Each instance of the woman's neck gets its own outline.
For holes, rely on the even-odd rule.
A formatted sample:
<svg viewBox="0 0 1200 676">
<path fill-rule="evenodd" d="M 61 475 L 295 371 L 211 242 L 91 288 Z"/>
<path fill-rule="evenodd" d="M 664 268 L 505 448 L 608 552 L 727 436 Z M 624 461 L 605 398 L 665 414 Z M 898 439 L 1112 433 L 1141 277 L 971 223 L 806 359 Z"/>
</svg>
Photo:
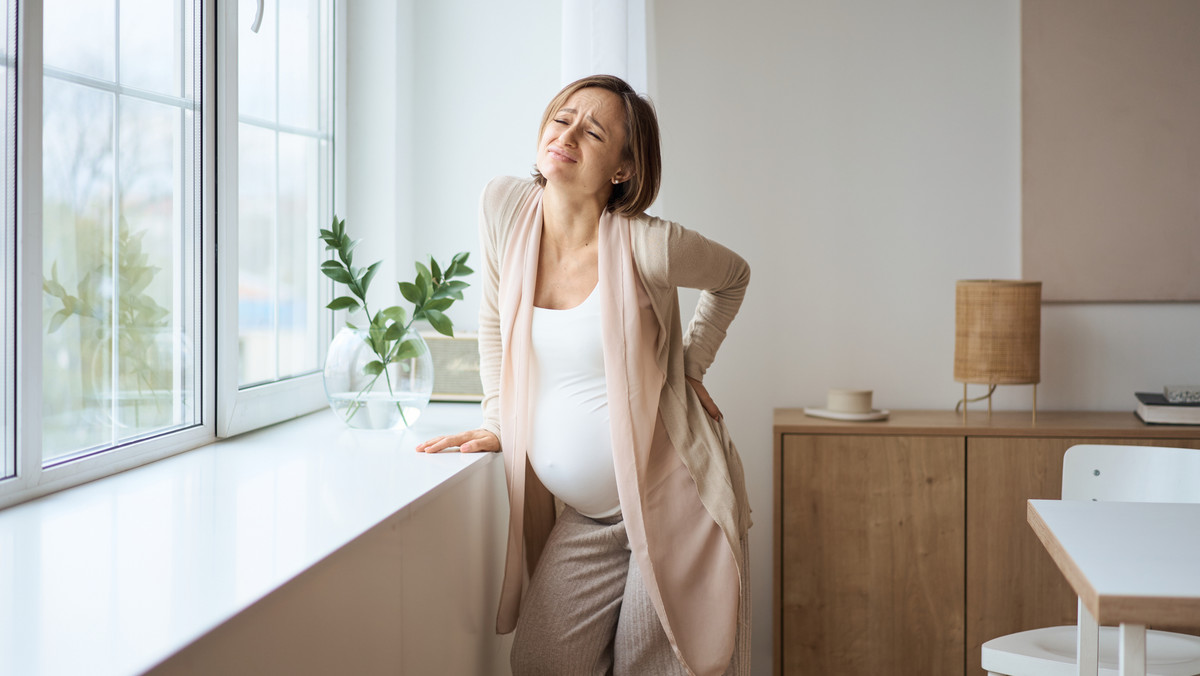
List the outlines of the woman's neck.
<svg viewBox="0 0 1200 676">
<path fill-rule="evenodd" d="M 566 250 L 580 248 L 589 244 L 595 240 L 598 230 L 600 217 L 607 204 L 607 195 L 573 195 L 564 190 L 556 188 L 554 184 L 547 184 L 542 199 L 543 221 L 543 238 L 548 237 L 558 248 Z"/>
</svg>

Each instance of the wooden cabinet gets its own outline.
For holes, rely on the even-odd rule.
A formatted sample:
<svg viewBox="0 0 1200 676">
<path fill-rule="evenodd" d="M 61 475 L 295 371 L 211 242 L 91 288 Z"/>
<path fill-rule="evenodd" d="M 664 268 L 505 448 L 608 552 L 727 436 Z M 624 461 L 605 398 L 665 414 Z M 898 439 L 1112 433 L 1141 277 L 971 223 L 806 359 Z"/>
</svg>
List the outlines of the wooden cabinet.
<svg viewBox="0 0 1200 676">
<path fill-rule="evenodd" d="M 1062 455 L 1068 447 L 1082 442 L 1200 448 L 1200 427 L 1145 426 L 1131 413 L 1040 413 L 1035 425 L 1029 412 L 971 413 L 966 422 L 952 412 L 894 412 L 888 422 L 846 423 L 807 417 L 800 410 L 780 409 L 775 411 L 775 673 L 789 676 L 827 674 L 979 674 L 980 645 L 988 639 L 1015 631 L 1075 622 L 1075 596 L 1026 523 L 1025 500 L 1060 497 Z"/>
</svg>

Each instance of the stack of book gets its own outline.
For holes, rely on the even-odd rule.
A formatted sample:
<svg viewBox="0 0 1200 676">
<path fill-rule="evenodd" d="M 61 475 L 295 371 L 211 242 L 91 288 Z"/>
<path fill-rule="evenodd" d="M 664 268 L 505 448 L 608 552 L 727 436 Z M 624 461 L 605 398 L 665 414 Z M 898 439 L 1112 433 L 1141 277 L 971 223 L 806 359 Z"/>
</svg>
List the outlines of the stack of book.
<svg viewBox="0 0 1200 676">
<path fill-rule="evenodd" d="M 1164 388 L 1163 393 L 1135 392 L 1138 402 L 1136 413 L 1145 423 L 1187 425 L 1200 425 L 1200 386 L 1172 386 Z"/>
</svg>

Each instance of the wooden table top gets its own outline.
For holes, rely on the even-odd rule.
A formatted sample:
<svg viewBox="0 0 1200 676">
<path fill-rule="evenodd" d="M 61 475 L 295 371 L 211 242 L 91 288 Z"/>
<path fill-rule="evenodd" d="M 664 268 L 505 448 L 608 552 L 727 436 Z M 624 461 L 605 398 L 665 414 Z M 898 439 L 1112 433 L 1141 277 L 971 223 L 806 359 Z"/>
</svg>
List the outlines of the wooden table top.
<svg viewBox="0 0 1200 676">
<path fill-rule="evenodd" d="M 952 410 L 891 410 L 888 420 L 865 422 L 847 422 L 809 416 L 800 408 L 776 408 L 774 412 L 774 429 L 776 434 L 920 435 L 925 436 L 948 435 L 1030 437 L 1107 438 L 1121 437 L 1144 439 L 1200 438 L 1200 426 L 1150 425 L 1142 422 L 1133 412 L 1061 411 L 1039 411 L 1035 423 L 1031 411 L 998 411 L 989 416 L 985 410 L 970 409 L 966 418 Z"/>
<path fill-rule="evenodd" d="M 1124 622 L 1151 625 L 1194 623 L 1200 616 L 1200 504 L 1099 502 L 1050 500 L 1028 500 L 1027 520 L 1073 589 L 1101 625 L 1115 625 Z"/>
</svg>

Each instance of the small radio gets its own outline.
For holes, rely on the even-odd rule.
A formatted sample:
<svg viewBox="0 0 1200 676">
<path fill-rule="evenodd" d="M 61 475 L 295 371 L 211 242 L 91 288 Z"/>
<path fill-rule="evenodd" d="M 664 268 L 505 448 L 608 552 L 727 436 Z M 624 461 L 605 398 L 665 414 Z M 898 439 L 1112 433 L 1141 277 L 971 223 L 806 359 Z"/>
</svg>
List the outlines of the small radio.
<svg viewBox="0 0 1200 676">
<path fill-rule="evenodd" d="M 428 346 L 434 365 L 434 388 L 430 401 L 459 402 L 477 402 L 482 400 L 483 393 L 480 375 L 480 365 L 477 334 L 466 334 L 450 337 L 431 332 L 421 334 Z"/>
</svg>

